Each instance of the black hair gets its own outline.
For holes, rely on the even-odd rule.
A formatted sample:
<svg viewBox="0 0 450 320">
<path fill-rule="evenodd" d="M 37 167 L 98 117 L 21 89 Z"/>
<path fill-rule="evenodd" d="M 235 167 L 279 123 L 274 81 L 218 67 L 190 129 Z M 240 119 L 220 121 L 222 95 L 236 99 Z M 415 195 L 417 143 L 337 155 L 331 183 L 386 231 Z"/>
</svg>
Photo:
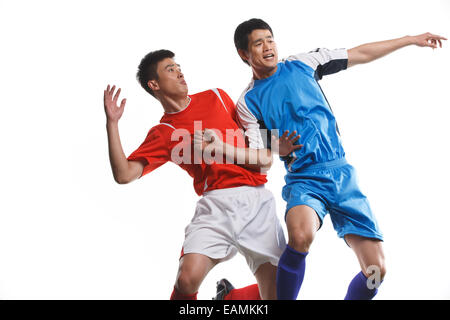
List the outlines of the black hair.
<svg viewBox="0 0 450 320">
<path fill-rule="evenodd" d="M 273 37 L 273 33 L 271 27 L 264 21 L 261 19 L 253 18 L 243 22 L 236 28 L 234 36 L 234 40 L 235 46 L 237 50 L 241 49 L 248 52 L 248 47 L 249 43 L 248 41 L 248 37 L 254 30 L 258 29 L 269 30 Z M 242 59 L 246 64 L 250 64 L 246 60 Z"/>
<path fill-rule="evenodd" d="M 138 81 L 144 89 L 154 97 L 155 97 L 154 91 L 149 88 L 148 83 L 149 80 L 158 80 L 157 68 L 157 64 L 161 61 L 167 58 L 172 58 L 176 55 L 174 53 L 168 50 L 163 49 L 161 50 L 153 51 L 147 54 L 141 61 L 138 67 L 138 71 L 136 77 Z"/>
</svg>

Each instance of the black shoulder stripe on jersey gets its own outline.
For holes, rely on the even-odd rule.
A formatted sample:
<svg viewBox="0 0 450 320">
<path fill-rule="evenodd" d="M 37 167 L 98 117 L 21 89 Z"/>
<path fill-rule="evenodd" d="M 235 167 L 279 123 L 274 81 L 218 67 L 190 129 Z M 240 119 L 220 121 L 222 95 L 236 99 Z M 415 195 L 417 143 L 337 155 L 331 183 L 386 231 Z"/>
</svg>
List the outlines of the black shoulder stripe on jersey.
<svg viewBox="0 0 450 320">
<path fill-rule="evenodd" d="M 267 128 L 263 120 L 259 120 L 256 122 L 258 122 L 261 134 L 261 136 L 263 140 L 264 146 L 267 149 L 271 149 L 271 133 Z"/>
<path fill-rule="evenodd" d="M 343 70 L 347 69 L 348 59 L 335 59 L 337 60 L 332 60 L 322 65 L 318 65 L 315 71 L 315 72 L 314 76 L 316 80 L 321 80 L 324 75 L 332 74 L 340 71 Z"/>
</svg>

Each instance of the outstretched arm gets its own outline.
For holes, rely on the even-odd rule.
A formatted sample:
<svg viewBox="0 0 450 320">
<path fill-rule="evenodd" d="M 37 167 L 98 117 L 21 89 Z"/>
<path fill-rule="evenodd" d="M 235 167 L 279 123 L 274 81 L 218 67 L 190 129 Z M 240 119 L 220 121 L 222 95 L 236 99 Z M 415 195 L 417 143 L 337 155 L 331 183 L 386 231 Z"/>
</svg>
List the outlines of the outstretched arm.
<svg viewBox="0 0 450 320">
<path fill-rule="evenodd" d="M 117 183 L 122 184 L 128 183 L 136 179 L 141 176 L 144 166 L 140 161 L 130 161 L 126 158 L 121 144 L 118 126 L 118 122 L 122 115 L 125 107 L 126 99 L 121 100 L 120 108 L 117 105 L 117 101 L 121 90 L 120 87 L 114 95 L 115 87 L 114 85 L 111 89 L 109 85 L 104 92 L 104 105 L 107 121 L 106 127 L 107 129 L 109 154 L 110 162 L 114 178 Z"/>
<path fill-rule="evenodd" d="M 448 40 L 444 37 L 428 33 L 415 36 L 406 36 L 401 38 L 364 44 L 348 50 L 348 67 L 373 61 L 401 48 L 411 45 L 416 45 L 420 47 L 430 47 L 434 49 L 438 47 L 438 43 L 442 49 L 442 40 Z"/>
</svg>

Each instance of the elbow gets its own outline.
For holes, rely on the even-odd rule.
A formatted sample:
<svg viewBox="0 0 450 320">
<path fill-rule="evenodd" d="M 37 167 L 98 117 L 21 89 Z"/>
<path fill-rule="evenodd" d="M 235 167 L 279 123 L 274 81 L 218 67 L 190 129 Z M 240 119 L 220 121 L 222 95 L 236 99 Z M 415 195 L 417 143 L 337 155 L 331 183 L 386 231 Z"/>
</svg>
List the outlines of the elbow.
<svg viewBox="0 0 450 320">
<path fill-rule="evenodd" d="M 270 150 L 264 149 L 260 152 L 264 152 L 264 154 L 263 155 L 259 157 L 260 161 L 259 166 L 260 164 L 260 167 L 266 170 L 270 169 L 273 163 L 273 158 Z"/>
<path fill-rule="evenodd" d="M 114 179 L 116 183 L 121 185 L 130 183 L 131 181 L 131 180 L 125 177 L 119 176 L 114 176 Z"/>
<path fill-rule="evenodd" d="M 267 174 L 270 169 L 272 165 L 272 159 L 267 159 L 267 161 L 265 161 L 258 166 L 259 168 L 259 172 L 263 174 Z"/>
<path fill-rule="evenodd" d="M 268 170 L 269 169 L 270 169 L 273 163 L 273 157 L 269 157 L 267 160 L 267 162 L 264 166 L 263 164 L 263 167 Z"/>
</svg>

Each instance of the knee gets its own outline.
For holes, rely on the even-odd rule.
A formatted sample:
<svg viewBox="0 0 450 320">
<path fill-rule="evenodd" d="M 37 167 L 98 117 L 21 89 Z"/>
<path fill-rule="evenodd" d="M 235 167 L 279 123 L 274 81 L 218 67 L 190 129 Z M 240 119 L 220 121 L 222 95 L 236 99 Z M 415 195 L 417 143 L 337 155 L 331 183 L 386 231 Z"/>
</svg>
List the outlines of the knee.
<svg viewBox="0 0 450 320">
<path fill-rule="evenodd" d="M 310 247 L 314 239 L 315 233 L 310 231 L 296 230 L 289 236 L 289 245 L 297 251 L 302 252 L 309 252 Z"/>
<path fill-rule="evenodd" d="M 193 294 L 197 292 L 198 290 L 199 285 L 199 281 L 196 280 L 194 275 L 188 272 L 182 270 L 182 271 L 179 272 L 175 285 L 179 292 L 180 292 L 184 294 Z"/>
<path fill-rule="evenodd" d="M 384 259 L 380 258 L 377 262 L 366 267 L 365 274 L 367 278 L 371 277 L 375 277 L 382 281 L 384 280 L 386 273 L 386 265 Z"/>
</svg>

